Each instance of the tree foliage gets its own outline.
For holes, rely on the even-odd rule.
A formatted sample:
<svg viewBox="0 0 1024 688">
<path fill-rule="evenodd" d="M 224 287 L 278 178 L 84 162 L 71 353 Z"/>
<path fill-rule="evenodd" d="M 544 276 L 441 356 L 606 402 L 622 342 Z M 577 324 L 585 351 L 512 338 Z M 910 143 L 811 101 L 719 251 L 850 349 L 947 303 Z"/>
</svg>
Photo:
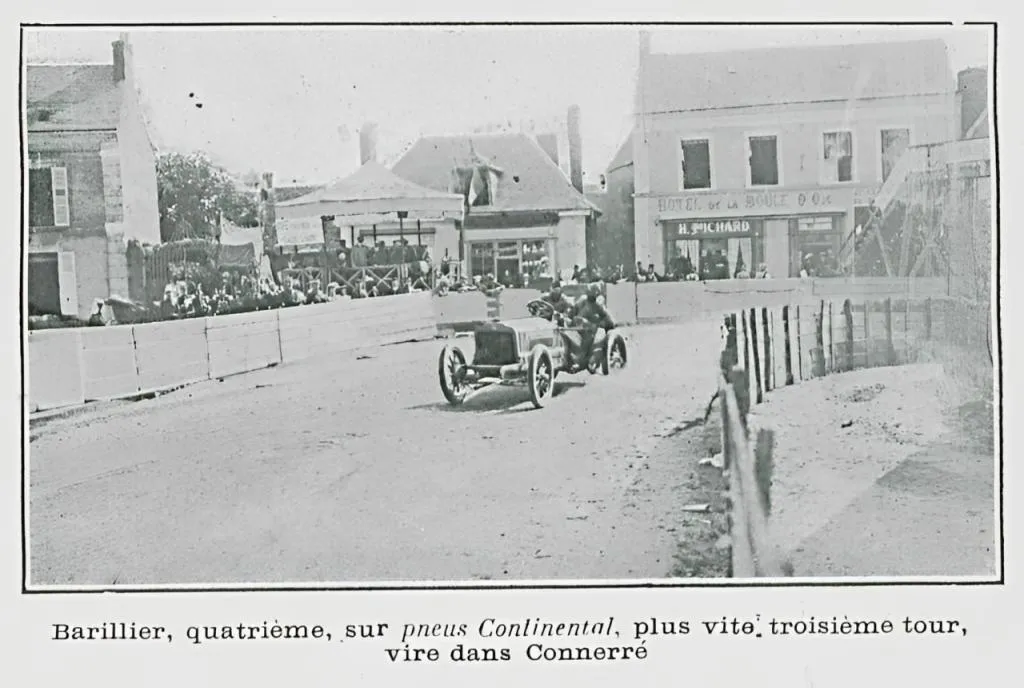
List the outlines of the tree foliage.
<svg viewBox="0 0 1024 688">
<path fill-rule="evenodd" d="M 243 227 L 253 227 L 259 224 L 258 204 L 254 195 L 240 189 L 227 171 L 214 164 L 202 153 L 171 153 L 160 156 L 157 162 L 158 196 L 160 215 L 161 241 L 170 241 L 188 238 L 219 239 L 221 219 Z"/>
</svg>

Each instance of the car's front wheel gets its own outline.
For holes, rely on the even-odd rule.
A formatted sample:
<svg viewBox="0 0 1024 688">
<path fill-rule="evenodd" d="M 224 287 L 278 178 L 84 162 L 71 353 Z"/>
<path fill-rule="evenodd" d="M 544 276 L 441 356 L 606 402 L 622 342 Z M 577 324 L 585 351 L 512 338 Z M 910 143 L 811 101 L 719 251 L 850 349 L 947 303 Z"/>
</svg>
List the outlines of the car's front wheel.
<svg viewBox="0 0 1024 688">
<path fill-rule="evenodd" d="M 464 401 L 469 391 L 469 387 L 464 382 L 466 363 L 465 356 L 459 348 L 449 344 L 444 347 L 439 358 L 439 381 L 446 400 L 452 405 L 459 405 Z"/>
<path fill-rule="evenodd" d="M 616 332 L 612 332 L 607 335 L 607 339 L 605 347 L 605 353 L 601 365 L 603 374 L 608 375 L 614 370 L 620 369 L 625 367 L 627 362 L 627 349 L 625 339 L 622 335 Z"/>
<path fill-rule="evenodd" d="M 553 396 L 555 372 L 550 352 L 544 345 L 538 345 L 531 352 L 527 372 L 529 389 L 532 403 L 537 408 L 542 408 Z"/>
</svg>

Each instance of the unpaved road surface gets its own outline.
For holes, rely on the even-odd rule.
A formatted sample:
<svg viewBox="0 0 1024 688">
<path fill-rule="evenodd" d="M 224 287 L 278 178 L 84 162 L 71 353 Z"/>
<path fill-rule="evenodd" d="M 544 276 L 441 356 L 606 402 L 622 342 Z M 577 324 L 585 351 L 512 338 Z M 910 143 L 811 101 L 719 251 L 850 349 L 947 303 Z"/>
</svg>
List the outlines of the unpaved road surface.
<svg viewBox="0 0 1024 688">
<path fill-rule="evenodd" d="M 754 408 L 759 421 L 777 431 L 772 499 L 772 529 L 775 542 L 792 561 L 797 576 L 993 576 L 997 575 L 996 468 L 992 401 L 963 390 L 938 364 L 920 364 L 839 374 L 770 392 L 768 403 Z"/>
<path fill-rule="evenodd" d="M 456 410 L 444 403 L 436 380 L 440 341 L 382 348 L 369 358 L 318 359 L 192 386 L 155 399 L 82 413 L 34 428 L 30 451 L 30 579 L 32 584 L 137 584 L 515 580 L 656 578 L 672 572 L 687 478 L 697 457 L 681 455 L 673 431 L 681 422 L 701 415 L 714 389 L 719 338 L 717 319 L 630 329 L 631 365 L 610 377 L 583 375 L 563 378 L 558 395 L 547 408 L 534 411 L 524 390 L 490 389 Z M 471 339 L 454 340 L 471 351 Z"/>
</svg>

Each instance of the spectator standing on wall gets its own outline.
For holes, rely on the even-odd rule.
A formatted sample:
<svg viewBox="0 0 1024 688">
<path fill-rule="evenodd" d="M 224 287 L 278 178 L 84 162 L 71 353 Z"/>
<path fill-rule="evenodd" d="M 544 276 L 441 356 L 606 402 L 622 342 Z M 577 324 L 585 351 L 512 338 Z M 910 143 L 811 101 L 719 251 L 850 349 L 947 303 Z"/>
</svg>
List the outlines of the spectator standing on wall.
<svg viewBox="0 0 1024 688">
<path fill-rule="evenodd" d="M 357 268 L 366 267 L 368 263 L 369 253 L 369 249 L 365 244 L 363 236 L 358 236 L 356 245 L 352 247 L 351 258 L 352 266 Z"/>
</svg>

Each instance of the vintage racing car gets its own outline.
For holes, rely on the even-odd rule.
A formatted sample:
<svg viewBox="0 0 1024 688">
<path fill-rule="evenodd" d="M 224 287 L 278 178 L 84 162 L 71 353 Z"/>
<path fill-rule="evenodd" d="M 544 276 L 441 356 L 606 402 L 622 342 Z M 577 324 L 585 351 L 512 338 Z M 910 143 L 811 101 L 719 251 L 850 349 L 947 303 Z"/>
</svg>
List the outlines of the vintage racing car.
<svg viewBox="0 0 1024 688">
<path fill-rule="evenodd" d="M 439 378 L 442 391 L 449 404 L 459 405 L 475 392 L 492 385 L 527 386 L 533 406 L 542 408 L 553 396 L 555 377 L 561 373 L 576 373 L 586 369 L 593 373 L 600 369 L 603 374 L 625 367 L 627 360 L 626 338 L 616 330 L 608 331 L 605 337 L 595 342 L 593 354 L 588 361 L 576 360 L 582 357 L 572 355 L 574 331 L 578 335 L 582 328 L 565 324 L 547 301 L 535 300 L 526 305 L 531 317 L 484 323 L 474 330 L 475 351 L 472 362 L 468 362 L 463 352 L 453 344 L 446 344 L 439 357 Z"/>
</svg>

